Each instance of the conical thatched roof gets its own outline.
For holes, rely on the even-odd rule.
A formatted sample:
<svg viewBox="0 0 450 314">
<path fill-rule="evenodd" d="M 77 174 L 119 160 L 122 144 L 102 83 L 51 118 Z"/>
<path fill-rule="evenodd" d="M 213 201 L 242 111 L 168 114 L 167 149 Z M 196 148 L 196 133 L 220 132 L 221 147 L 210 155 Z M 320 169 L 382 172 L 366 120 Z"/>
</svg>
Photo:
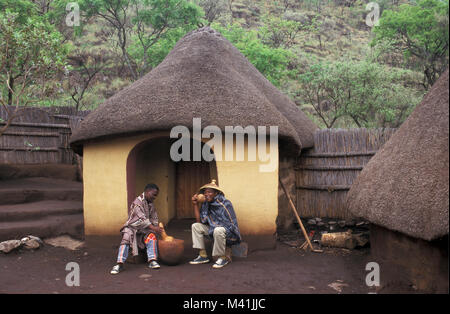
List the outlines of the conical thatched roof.
<svg viewBox="0 0 450 314">
<path fill-rule="evenodd" d="M 350 211 L 356 216 L 364 218 L 377 225 L 415 237 L 430 241 L 445 235 L 449 232 L 449 105 L 448 69 L 434 85 L 410 116 L 369 162 L 360 174 L 352 186 L 347 197 L 347 203 Z"/>
<path fill-rule="evenodd" d="M 206 27 L 189 33 L 179 41 L 163 62 L 146 75 L 107 100 L 96 110 L 88 115 L 71 137 L 71 145 L 78 151 L 85 141 L 108 137 L 160 130 L 170 130 L 173 126 L 182 125 L 192 128 L 192 118 L 201 118 L 202 126 L 213 125 L 219 126 L 224 131 L 225 126 L 278 126 L 280 141 L 288 143 L 296 153 L 302 148 L 311 147 L 313 143 L 313 132 L 317 128 L 289 98 L 284 95 L 276 88 L 227 40 L 220 33 Z"/>
</svg>

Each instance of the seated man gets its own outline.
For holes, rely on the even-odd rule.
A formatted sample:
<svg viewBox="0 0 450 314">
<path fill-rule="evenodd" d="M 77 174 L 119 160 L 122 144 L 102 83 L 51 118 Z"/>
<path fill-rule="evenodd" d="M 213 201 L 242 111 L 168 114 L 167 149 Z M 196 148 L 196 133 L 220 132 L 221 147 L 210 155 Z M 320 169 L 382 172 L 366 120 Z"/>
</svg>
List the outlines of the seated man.
<svg viewBox="0 0 450 314">
<path fill-rule="evenodd" d="M 135 199 L 131 205 L 128 219 L 121 229 L 122 238 L 117 259 L 117 263 L 110 272 L 112 274 L 117 274 L 123 270 L 123 265 L 128 256 L 128 252 L 131 245 L 133 257 L 138 255 L 138 249 L 146 249 L 150 269 L 156 269 L 161 267 L 157 262 L 157 242 L 156 235 L 160 235 L 163 229 L 158 226 L 158 216 L 153 202 L 159 194 L 159 187 L 155 184 L 147 184 L 142 194 Z"/>
<path fill-rule="evenodd" d="M 213 246 L 212 257 L 219 257 L 212 268 L 221 268 L 231 262 L 226 256 L 226 247 L 241 242 L 241 237 L 235 213 L 231 202 L 225 198 L 223 191 L 216 185 L 216 181 L 212 179 L 212 182 L 201 187 L 199 192 L 204 194 L 205 199 L 199 210 L 199 205 L 198 194 L 195 194 L 192 198 L 197 222 L 192 225 L 192 230 L 193 248 L 200 249 L 199 256 L 189 263 L 192 264 L 203 264 L 209 262 L 208 256 L 205 249 L 204 236 L 207 235 L 213 237 L 214 242 Z"/>
</svg>

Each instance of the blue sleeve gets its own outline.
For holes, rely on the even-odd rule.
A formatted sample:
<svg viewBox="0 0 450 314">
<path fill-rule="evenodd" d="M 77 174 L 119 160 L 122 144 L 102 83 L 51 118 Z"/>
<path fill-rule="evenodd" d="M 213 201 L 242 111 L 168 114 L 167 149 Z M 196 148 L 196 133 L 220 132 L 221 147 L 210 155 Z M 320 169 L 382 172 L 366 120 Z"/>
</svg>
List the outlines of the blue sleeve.
<svg viewBox="0 0 450 314">
<path fill-rule="evenodd" d="M 208 210 L 206 204 L 206 202 L 202 203 L 202 205 L 200 209 L 200 217 L 201 223 L 204 223 L 204 225 L 207 221 Z"/>
</svg>

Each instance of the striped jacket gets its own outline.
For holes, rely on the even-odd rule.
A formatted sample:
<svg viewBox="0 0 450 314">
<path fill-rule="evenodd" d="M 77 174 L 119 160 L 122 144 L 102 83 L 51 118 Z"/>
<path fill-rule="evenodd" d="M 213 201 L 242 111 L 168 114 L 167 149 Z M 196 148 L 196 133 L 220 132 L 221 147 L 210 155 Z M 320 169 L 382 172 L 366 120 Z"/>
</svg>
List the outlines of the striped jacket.
<svg viewBox="0 0 450 314">
<path fill-rule="evenodd" d="M 127 244 L 131 246 L 133 256 L 138 255 L 138 248 L 144 249 L 145 247 L 144 238 L 151 232 L 147 227 L 151 225 L 158 226 L 158 217 L 156 209 L 153 203 L 146 200 L 143 192 L 142 194 L 135 199 L 131 205 L 128 219 L 121 228 L 122 238 L 121 244 Z"/>
</svg>

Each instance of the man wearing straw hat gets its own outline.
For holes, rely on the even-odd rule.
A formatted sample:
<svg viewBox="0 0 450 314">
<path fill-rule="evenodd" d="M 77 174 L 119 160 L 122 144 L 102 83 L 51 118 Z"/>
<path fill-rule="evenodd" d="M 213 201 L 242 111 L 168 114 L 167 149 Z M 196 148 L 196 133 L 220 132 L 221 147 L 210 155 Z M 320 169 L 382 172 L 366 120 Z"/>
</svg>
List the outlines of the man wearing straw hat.
<svg viewBox="0 0 450 314">
<path fill-rule="evenodd" d="M 212 268 L 222 268 L 230 262 L 226 255 L 226 247 L 241 242 L 241 237 L 235 213 L 231 202 L 225 198 L 223 190 L 216 184 L 216 180 L 212 180 L 212 182 L 203 186 L 199 190 L 199 194 L 195 194 L 192 198 L 196 219 L 196 223 L 192 224 L 192 230 L 193 248 L 199 249 L 199 256 L 190 262 L 190 264 L 200 264 L 209 263 L 209 259 L 205 249 L 204 236 L 212 237 L 214 241 L 213 247 L 212 256 L 218 258 Z"/>
</svg>

